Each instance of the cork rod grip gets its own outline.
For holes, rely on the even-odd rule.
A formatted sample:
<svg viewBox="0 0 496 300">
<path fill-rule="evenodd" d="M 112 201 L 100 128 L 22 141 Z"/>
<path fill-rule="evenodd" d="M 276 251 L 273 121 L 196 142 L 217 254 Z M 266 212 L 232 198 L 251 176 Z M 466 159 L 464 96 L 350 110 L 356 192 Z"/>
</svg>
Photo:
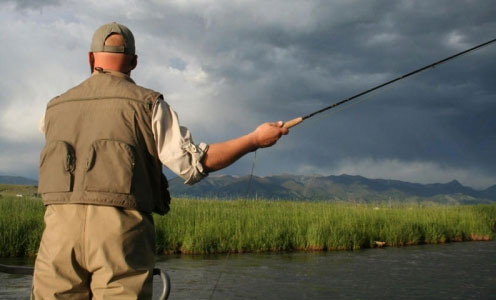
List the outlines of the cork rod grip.
<svg viewBox="0 0 496 300">
<path fill-rule="evenodd" d="M 294 126 L 295 126 L 303 121 L 303 118 L 302 117 L 298 117 L 298 118 L 293 119 L 284 123 L 283 126 L 284 128 L 288 128 L 288 129 Z"/>
</svg>

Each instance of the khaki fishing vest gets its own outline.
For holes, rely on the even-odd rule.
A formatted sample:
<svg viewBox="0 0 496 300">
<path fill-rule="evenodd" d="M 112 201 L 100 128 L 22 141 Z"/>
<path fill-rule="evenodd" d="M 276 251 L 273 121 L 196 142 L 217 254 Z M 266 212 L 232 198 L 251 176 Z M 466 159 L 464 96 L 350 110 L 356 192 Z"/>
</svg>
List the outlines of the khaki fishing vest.
<svg viewBox="0 0 496 300">
<path fill-rule="evenodd" d="M 167 181 L 162 172 L 162 165 L 159 159 L 151 126 L 152 110 L 154 104 L 161 95 L 151 90 L 138 86 L 126 74 L 110 71 L 101 71 L 65 93 L 53 99 L 48 103 L 45 118 L 45 126 L 46 144 L 41 153 L 40 160 L 38 192 L 42 195 L 44 204 L 78 203 L 116 206 L 148 212 L 166 213 L 169 209 L 170 198 L 167 188 Z"/>
</svg>

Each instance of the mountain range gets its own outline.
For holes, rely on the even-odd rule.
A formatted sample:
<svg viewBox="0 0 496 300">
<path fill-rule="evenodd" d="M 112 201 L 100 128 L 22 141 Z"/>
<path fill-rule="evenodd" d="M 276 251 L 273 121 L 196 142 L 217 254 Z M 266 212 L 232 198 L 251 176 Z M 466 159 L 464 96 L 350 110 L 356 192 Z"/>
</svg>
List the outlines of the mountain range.
<svg viewBox="0 0 496 300">
<path fill-rule="evenodd" d="M 39 183 L 35 180 L 19 176 L 12 176 L 0 175 L 0 184 L 9 184 L 28 185 L 36 185 Z"/>
<path fill-rule="evenodd" d="M 183 185 L 183 180 L 177 177 L 170 180 L 170 191 L 173 196 L 231 198 L 245 197 L 250 198 L 299 200 L 320 200 L 341 201 L 365 203 L 387 201 L 428 201 L 438 203 L 456 203 L 461 204 L 492 203 L 496 202 L 496 185 L 481 191 L 462 185 L 456 180 L 446 183 L 424 184 L 406 182 L 397 180 L 371 179 L 360 176 L 342 175 L 321 176 L 279 175 L 261 177 L 257 176 L 210 176 L 193 186 Z"/>
<path fill-rule="evenodd" d="M 455 180 L 447 183 L 421 184 L 396 180 L 378 179 L 371 179 L 360 176 L 343 175 L 319 176 L 293 175 L 285 174 L 286 175 L 263 176 L 237 176 L 227 175 L 209 176 L 192 186 L 185 185 L 180 177 L 169 179 L 169 191 L 173 197 L 216 198 L 234 199 L 239 198 L 254 198 L 309 201 L 316 200 L 339 201 L 359 203 L 369 203 L 389 201 L 402 202 L 430 202 L 448 204 L 465 204 L 496 203 L 496 184 L 484 190 L 476 190 L 470 187 L 464 186 Z M 16 176 L 0 176 L 0 183 L 7 184 L 37 185 L 37 180 Z"/>
</svg>

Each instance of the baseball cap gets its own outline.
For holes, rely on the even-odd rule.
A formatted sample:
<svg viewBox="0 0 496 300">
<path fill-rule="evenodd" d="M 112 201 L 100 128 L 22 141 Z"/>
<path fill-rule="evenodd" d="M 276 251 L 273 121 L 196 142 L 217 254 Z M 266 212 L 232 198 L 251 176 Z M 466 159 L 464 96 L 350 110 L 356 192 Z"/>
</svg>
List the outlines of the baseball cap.
<svg viewBox="0 0 496 300">
<path fill-rule="evenodd" d="M 131 31 L 126 26 L 113 22 L 100 26 L 94 33 L 90 49 L 91 52 L 109 52 L 116 53 L 135 54 L 135 44 L 134 37 Z M 124 46 L 113 46 L 105 45 L 105 40 L 113 33 L 122 35 L 124 42 Z"/>
</svg>

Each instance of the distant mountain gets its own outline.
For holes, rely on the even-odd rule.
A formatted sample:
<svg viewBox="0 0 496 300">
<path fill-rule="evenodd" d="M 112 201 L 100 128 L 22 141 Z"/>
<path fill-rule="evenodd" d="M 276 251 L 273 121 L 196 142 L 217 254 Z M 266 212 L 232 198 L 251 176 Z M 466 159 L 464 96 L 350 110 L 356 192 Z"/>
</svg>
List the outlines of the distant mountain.
<svg viewBox="0 0 496 300">
<path fill-rule="evenodd" d="M 360 176 L 341 175 L 337 176 L 309 176 L 287 175 L 268 176 L 264 177 L 253 176 L 250 180 L 250 176 L 235 176 L 225 175 L 223 176 L 209 176 L 202 181 L 192 186 L 184 185 L 182 179 L 176 178 L 170 180 L 170 192 L 174 196 L 221 198 L 235 198 L 242 197 L 255 198 L 301 200 L 321 200 L 363 202 L 379 202 L 387 200 L 396 201 L 428 201 L 438 203 L 458 203 L 462 204 L 491 203 L 496 202 L 496 185 L 481 192 L 462 185 L 456 180 L 443 184 L 423 184 L 413 183 L 396 180 L 370 179 Z"/>
<path fill-rule="evenodd" d="M 492 199 L 496 199 L 496 185 L 493 185 L 482 192 L 487 198 Z"/>
<path fill-rule="evenodd" d="M 402 202 L 406 201 L 444 203 L 449 204 L 463 204 L 496 203 L 496 185 L 480 191 L 464 186 L 455 180 L 447 183 L 423 184 L 413 183 L 397 180 L 371 179 L 360 176 L 345 175 L 327 176 L 280 175 L 260 177 L 256 176 L 233 176 L 229 175 L 209 176 L 193 186 L 185 185 L 182 179 L 177 177 L 169 181 L 171 195 L 177 197 L 222 198 L 256 198 L 294 200 L 319 200 L 342 201 L 366 203 L 388 201 Z M 18 176 L 0 176 L 0 184 L 38 185 L 36 180 Z"/>
<path fill-rule="evenodd" d="M 0 175 L 0 184 L 10 184 L 29 185 L 36 185 L 39 183 L 35 180 L 23 177 L 17 176 L 4 176 Z"/>
</svg>

